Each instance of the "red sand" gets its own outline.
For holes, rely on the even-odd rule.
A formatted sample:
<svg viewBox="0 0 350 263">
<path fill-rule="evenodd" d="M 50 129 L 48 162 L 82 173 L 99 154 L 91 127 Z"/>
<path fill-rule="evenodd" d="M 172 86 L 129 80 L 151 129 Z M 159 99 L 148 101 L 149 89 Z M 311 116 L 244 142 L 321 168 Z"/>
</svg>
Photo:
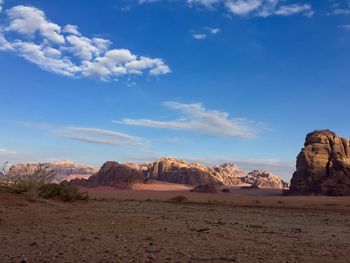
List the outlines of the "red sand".
<svg viewBox="0 0 350 263">
<path fill-rule="evenodd" d="M 120 190 L 109 187 L 87 188 L 83 188 L 81 189 L 88 192 L 92 198 L 102 199 L 135 200 L 141 201 L 150 199 L 155 200 L 166 201 L 177 196 L 185 196 L 190 202 L 210 202 L 225 203 L 233 205 L 254 206 L 266 206 L 306 208 L 308 207 L 327 208 L 331 207 L 335 208 L 350 209 L 350 197 L 338 197 L 316 196 L 282 196 L 282 190 L 271 189 L 243 190 L 239 186 L 223 187 L 230 189 L 230 193 L 226 193 L 220 192 L 216 194 L 208 193 L 193 193 L 189 191 L 194 187 L 163 182 L 154 182 L 150 184 L 136 184 L 133 190 Z"/>
</svg>

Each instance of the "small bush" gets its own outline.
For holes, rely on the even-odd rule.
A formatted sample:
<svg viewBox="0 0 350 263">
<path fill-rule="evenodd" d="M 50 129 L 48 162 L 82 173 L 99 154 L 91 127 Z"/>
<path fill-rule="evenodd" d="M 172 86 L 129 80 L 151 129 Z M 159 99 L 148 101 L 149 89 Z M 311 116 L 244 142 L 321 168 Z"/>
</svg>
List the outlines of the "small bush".
<svg viewBox="0 0 350 263">
<path fill-rule="evenodd" d="M 59 200 L 70 202 L 76 200 L 88 200 L 89 197 L 87 192 L 80 192 L 79 189 L 73 186 L 66 184 L 61 185 L 57 184 L 45 184 L 38 188 L 38 195 L 40 198 L 49 199 L 61 199 Z"/>
<path fill-rule="evenodd" d="M 177 196 L 173 198 L 172 198 L 168 201 L 173 202 L 184 202 L 189 201 L 187 200 L 189 199 L 184 196 L 178 195 L 180 196 Z"/>
</svg>

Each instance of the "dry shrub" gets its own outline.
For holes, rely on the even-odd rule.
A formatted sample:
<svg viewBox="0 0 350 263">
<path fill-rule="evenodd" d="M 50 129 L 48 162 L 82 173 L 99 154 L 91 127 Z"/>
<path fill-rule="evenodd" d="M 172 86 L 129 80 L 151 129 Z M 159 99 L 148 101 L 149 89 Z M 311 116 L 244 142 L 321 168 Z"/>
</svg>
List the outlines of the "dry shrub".
<svg viewBox="0 0 350 263">
<path fill-rule="evenodd" d="M 169 200 L 171 202 L 184 202 L 188 201 L 188 198 L 184 196 L 180 195 L 175 197 L 174 197 Z"/>
</svg>

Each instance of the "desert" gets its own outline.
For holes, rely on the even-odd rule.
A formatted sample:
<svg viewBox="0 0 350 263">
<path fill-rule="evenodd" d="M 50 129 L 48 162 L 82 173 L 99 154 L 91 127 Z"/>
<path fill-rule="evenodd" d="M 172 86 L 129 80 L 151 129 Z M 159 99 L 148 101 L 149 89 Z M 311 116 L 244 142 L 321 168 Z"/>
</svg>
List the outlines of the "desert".
<svg viewBox="0 0 350 263">
<path fill-rule="evenodd" d="M 64 203 L 55 201 L 44 201 L 16 195 L 0 194 L 0 227 L 2 242 L 0 249 L 1 262 L 348 262 L 348 249 L 350 245 L 350 197 L 292 197 L 280 196 L 280 192 L 268 190 L 262 195 L 255 193 L 246 194 L 245 190 L 236 190 L 228 194 L 210 194 L 192 193 L 185 190 L 172 189 L 171 191 L 131 190 L 98 189 L 91 190 L 92 199 L 87 202 Z M 179 198 L 180 194 L 185 200 Z"/>
<path fill-rule="evenodd" d="M 253 263 L 350 263 L 350 87 L 350 0 L 59 0 L 0 0 L 0 263 L 221 263 L 230 262 Z"/>
<path fill-rule="evenodd" d="M 55 166 L 41 164 L 33 174 L 33 165 L 14 165 L 2 177 L 13 183 L 0 187 L 0 230 L 3 241 L 0 251 L 3 262 L 348 262 L 347 255 L 350 244 L 350 195 L 335 196 L 333 191 L 323 195 L 296 191 L 278 177 L 266 171 L 258 170 L 245 174 L 237 167 L 231 164 L 226 164 L 212 168 L 198 163 L 190 163 L 173 158 L 164 158 L 153 163 L 139 165 L 107 161 L 99 171 L 87 178 L 83 176 L 79 178 L 67 174 L 62 179 L 62 169 L 58 165 L 67 166 L 67 162 L 57 162 Z M 310 160 L 320 166 L 302 166 L 297 162 L 296 178 L 300 178 L 300 170 L 304 171 L 303 178 L 314 178 L 315 169 L 321 177 L 324 171 L 329 171 L 331 159 L 325 163 L 316 160 L 324 160 L 324 153 L 318 151 Z M 309 145 L 310 137 L 318 143 L 317 148 L 327 147 L 330 139 L 348 144 L 346 140 L 338 140 L 335 134 L 328 131 L 318 131 L 307 135 L 305 146 Z M 43 179 L 47 174 L 52 181 L 39 187 L 37 196 L 33 194 L 33 187 L 22 190 L 24 180 L 18 183 L 14 173 L 21 174 L 25 181 L 34 177 Z M 343 147 L 343 151 L 336 151 L 336 158 L 347 158 L 349 151 Z M 55 183 L 57 178 L 50 173 L 59 168 L 61 179 L 60 184 Z M 336 181 L 346 183 L 339 189 L 347 189 L 347 181 Z M 68 161 L 69 165 L 83 169 L 82 165 L 74 165 Z M 348 169 L 337 166 L 342 172 Z M 348 175 L 341 172 L 341 178 Z M 332 148 L 337 148 L 336 144 L 332 143 Z"/>
</svg>

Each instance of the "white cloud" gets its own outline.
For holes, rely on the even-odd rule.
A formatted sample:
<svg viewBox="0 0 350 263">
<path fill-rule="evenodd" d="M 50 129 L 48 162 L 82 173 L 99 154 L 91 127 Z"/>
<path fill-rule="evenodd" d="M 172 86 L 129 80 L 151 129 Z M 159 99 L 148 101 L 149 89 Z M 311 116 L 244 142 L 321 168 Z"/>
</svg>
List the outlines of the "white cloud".
<svg viewBox="0 0 350 263">
<path fill-rule="evenodd" d="M 221 30 L 220 28 L 214 28 L 206 27 L 206 28 L 210 33 L 214 35 L 219 33 Z"/>
<path fill-rule="evenodd" d="M 342 15 L 350 15 L 350 9 L 346 9 L 336 8 L 337 9 L 333 9 L 330 13 L 327 14 L 330 15 L 335 15 L 333 16 Z"/>
<path fill-rule="evenodd" d="M 216 136 L 234 137 L 243 138 L 251 138 L 256 136 L 256 132 L 253 127 L 252 122 L 243 119 L 235 118 L 237 119 L 230 118 L 228 113 L 215 110 L 208 110 L 201 104 L 185 104 L 177 102 L 170 102 L 164 102 L 165 106 L 180 113 L 180 119 L 168 121 L 162 121 L 147 119 L 131 119 L 127 118 L 117 121 L 113 121 L 116 123 L 129 125 L 140 126 L 155 128 L 162 128 L 180 130 L 194 131 Z"/>
<path fill-rule="evenodd" d="M 16 152 L 15 151 L 2 148 L 0 148 L 0 152 L 1 156 L 3 154 L 16 154 Z"/>
<path fill-rule="evenodd" d="M 193 34 L 192 37 L 197 40 L 203 40 L 207 38 L 207 35 L 205 34 Z"/>
<path fill-rule="evenodd" d="M 347 3 L 341 2 L 337 2 L 331 3 L 331 9 L 332 9 L 327 15 L 331 16 L 346 15 L 350 15 L 350 1 L 347 1 Z"/>
<path fill-rule="evenodd" d="M 112 44 L 110 40 L 95 37 L 91 38 L 82 35 L 77 26 L 69 24 L 62 27 L 57 24 L 50 22 L 45 16 L 44 12 L 34 7 L 24 6 L 20 5 L 4 11 L 8 18 L 6 24 L 0 24 L 0 51 L 6 51 L 11 52 L 37 65 L 43 69 L 48 71 L 66 76 L 75 77 L 95 77 L 104 80 L 116 79 L 124 75 L 140 75 L 148 72 L 149 75 L 154 76 L 162 75 L 170 73 L 170 69 L 162 59 L 135 55 L 126 49 L 109 49 Z"/>
<path fill-rule="evenodd" d="M 2 7 L 4 3 L 4 0 L 0 0 L 0 12 L 2 12 L 3 7 Z"/>
<path fill-rule="evenodd" d="M 187 2 L 190 6 L 197 5 L 202 5 L 206 7 L 211 8 L 216 4 L 222 1 L 218 0 L 187 0 Z"/>
<path fill-rule="evenodd" d="M 300 13 L 303 13 L 308 16 L 312 16 L 314 13 L 310 5 L 306 4 L 300 5 L 302 4 L 293 4 L 295 5 L 282 6 L 276 10 L 275 10 L 274 14 L 284 16 L 288 16 Z"/>
<path fill-rule="evenodd" d="M 250 15 L 264 17 L 273 16 L 271 15 L 280 16 L 290 16 L 300 14 L 310 17 L 314 14 L 314 12 L 311 5 L 299 2 L 291 4 L 285 4 L 286 0 L 188 0 L 184 0 L 189 7 L 197 6 L 201 6 L 207 8 L 213 9 L 217 7 L 218 11 L 223 5 L 230 14 L 238 16 L 246 16 Z M 160 1 L 172 1 L 170 0 L 138 0 L 139 4 L 159 2 Z"/>
<path fill-rule="evenodd" d="M 260 0 L 236 0 L 232 1 L 226 1 L 226 6 L 230 12 L 236 15 L 246 15 L 257 9 L 262 5 L 262 1 Z"/>
<path fill-rule="evenodd" d="M 95 128 L 75 127 L 66 127 L 66 128 L 55 131 L 55 135 L 66 138 L 82 142 L 94 144 L 103 144 L 115 146 L 123 146 L 144 147 L 146 143 L 142 138 L 132 136 L 127 134 L 114 131 L 99 129 Z"/>
<path fill-rule="evenodd" d="M 66 33 L 69 33 L 73 35 L 77 35 L 80 36 L 81 34 L 78 29 L 78 26 L 74 25 L 67 24 L 63 29 L 62 31 Z"/>
<path fill-rule="evenodd" d="M 340 27 L 346 30 L 350 30 L 350 24 L 346 24 L 348 25 L 341 25 Z"/>
<path fill-rule="evenodd" d="M 6 27 L 6 31 L 12 31 L 22 35 L 30 36 L 30 37 L 34 38 L 36 33 L 38 33 L 44 38 L 58 44 L 62 44 L 66 41 L 63 35 L 61 35 L 61 27 L 54 23 L 49 22 L 46 18 L 43 12 L 37 8 L 19 5 L 12 8 L 6 11 L 10 21 L 9 25 Z"/>
</svg>

